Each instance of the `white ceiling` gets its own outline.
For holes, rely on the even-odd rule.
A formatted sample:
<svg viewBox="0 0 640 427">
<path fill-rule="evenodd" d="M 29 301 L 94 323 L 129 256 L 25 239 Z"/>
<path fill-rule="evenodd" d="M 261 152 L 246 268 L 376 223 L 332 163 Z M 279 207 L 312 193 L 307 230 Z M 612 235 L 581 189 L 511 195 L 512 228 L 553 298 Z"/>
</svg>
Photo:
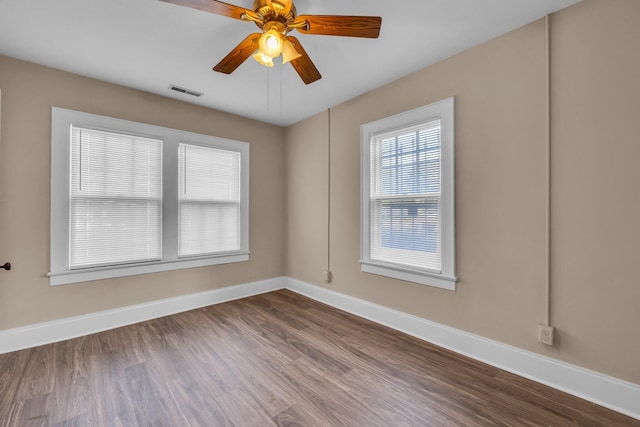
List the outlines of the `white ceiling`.
<svg viewBox="0 0 640 427">
<path fill-rule="evenodd" d="M 273 68 L 264 67 L 250 58 L 231 75 L 216 73 L 211 68 L 249 34 L 258 30 L 254 24 L 154 0 L 0 0 L 0 54 L 6 55 L 208 107 L 279 125 L 289 125 L 394 80 L 579 1 L 573 0 L 294 0 L 299 14 L 366 15 L 383 17 L 380 39 L 369 39 L 308 35 L 294 32 L 322 75 L 323 79 L 305 86 L 291 66 L 277 63 Z M 168 90 L 170 83 L 205 94 L 200 99 Z M 251 9 L 253 0 L 228 0 L 228 2 Z"/>
</svg>

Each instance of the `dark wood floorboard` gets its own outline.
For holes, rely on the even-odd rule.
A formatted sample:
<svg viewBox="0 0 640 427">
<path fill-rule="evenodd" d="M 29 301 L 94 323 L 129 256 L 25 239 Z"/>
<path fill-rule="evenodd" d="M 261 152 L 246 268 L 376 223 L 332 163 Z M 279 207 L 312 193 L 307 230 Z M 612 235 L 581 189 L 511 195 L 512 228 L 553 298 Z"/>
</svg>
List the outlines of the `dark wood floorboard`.
<svg viewBox="0 0 640 427">
<path fill-rule="evenodd" d="M 430 344 L 290 292 L 283 290 L 174 315 L 67 341 L 0 355 L 0 427 L 27 426 L 67 427 L 84 426 L 185 426 L 189 427 L 234 426 L 466 426 L 640 426 L 640 421 Z"/>
</svg>

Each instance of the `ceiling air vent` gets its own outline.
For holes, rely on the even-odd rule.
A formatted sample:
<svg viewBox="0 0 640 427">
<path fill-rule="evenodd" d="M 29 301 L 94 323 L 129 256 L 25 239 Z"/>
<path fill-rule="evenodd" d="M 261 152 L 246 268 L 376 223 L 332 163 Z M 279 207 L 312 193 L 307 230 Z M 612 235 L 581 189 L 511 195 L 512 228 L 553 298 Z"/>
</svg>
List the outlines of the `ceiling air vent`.
<svg viewBox="0 0 640 427">
<path fill-rule="evenodd" d="M 169 88 L 171 90 L 182 93 L 190 95 L 197 97 L 202 97 L 203 93 L 191 90 L 174 85 L 170 85 Z"/>
</svg>

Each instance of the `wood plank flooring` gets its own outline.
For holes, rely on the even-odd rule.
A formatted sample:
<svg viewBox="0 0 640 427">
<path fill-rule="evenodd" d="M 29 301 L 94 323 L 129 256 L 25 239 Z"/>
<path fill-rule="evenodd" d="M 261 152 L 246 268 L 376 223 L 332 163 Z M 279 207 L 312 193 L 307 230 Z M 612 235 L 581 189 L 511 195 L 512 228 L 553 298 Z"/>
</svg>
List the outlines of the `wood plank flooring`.
<svg viewBox="0 0 640 427">
<path fill-rule="evenodd" d="M 37 348 L 0 355 L 0 427 L 13 426 L 207 426 L 571 426 L 640 426 L 639 421 L 340 311 L 288 291 L 279 291 L 204 308 Z"/>
</svg>

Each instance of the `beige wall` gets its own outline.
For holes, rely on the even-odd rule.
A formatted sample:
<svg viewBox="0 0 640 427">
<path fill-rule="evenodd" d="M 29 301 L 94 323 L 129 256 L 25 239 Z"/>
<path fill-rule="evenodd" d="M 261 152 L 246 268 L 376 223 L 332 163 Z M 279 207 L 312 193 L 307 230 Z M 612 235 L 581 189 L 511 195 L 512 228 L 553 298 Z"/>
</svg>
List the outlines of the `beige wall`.
<svg viewBox="0 0 640 427">
<path fill-rule="evenodd" d="M 287 145 L 286 156 L 287 231 L 287 245 L 290 249 L 286 258 L 286 270 L 290 276 L 309 283 L 320 283 L 323 279 L 323 271 L 327 269 L 328 227 L 328 123 L 329 119 L 327 111 L 286 129 L 286 139 L 296 143 Z"/>
<path fill-rule="evenodd" d="M 550 348 L 537 343 L 537 325 L 545 320 L 544 306 L 546 213 L 545 38 L 543 19 L 331 109 L 330 204 L 331 235 L 330 239 L 332 283 L 325 285 L 321 277 L 327 259 L 324 230 L 327 202 L 320 194 L 327 179 L 325 112 L 293 126 L 287 134 L 288 234 L 287 276 L 302 280 L 505 343 L 640 384 L 640 341 L 638 337 L 640 290 L 636 268 L 640 247 L 640 200 L 637 189 L 640 182 L 640 54 L 640 3 L 636 0 L 587 0 L 551 16 L 552 64 L 552 292 L 551 323 L 557 327 L 557 344 Z M 456 96 L 456 144 L 457 272 L 460 279 L 456 293 L 359 272 L 359 125 L 451 96 Z"/>
<path fill-rule="evenodd" d="M 283 217 L 285 200 L 284 167 L 284 130 L 278 127 L 63 72 L 0 56 L 0 85 L 2 100 L 0 163 L 0 263 L 11 261 L 14 268 L 9 272 L 0 271 L 0 330 L 45 321 L 124 306 L 241 283 L 281 276 L 284 272 L 285 222 Z M 249 142 L 250 148 L 250 262 L 198 268 L 76 284 L 50 287 L 45 276 L 49 269 L 50 107 L 55 106 Z"/>
</svg>

